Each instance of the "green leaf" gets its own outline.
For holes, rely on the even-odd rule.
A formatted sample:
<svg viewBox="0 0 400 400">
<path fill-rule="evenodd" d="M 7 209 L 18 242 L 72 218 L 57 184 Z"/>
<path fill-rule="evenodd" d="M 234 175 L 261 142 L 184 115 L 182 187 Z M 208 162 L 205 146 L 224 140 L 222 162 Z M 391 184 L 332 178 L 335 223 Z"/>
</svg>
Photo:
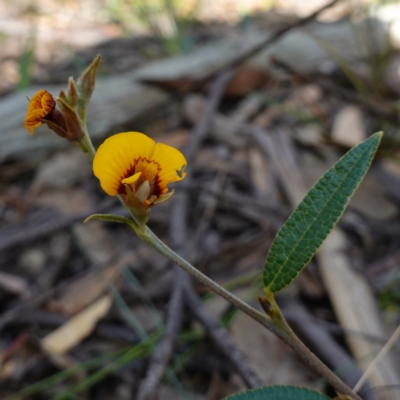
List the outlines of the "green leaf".
<svg viewBox="0 0 400 400">
<path fill-rule="evenodd" d="M 266 293 L 274 293 L 289 285 L 308 263 L 339 220 L 351 197 L 368 170 L 380 142 L 383 132 L 378 132 L 348 152 L 330 169 L 320 179 L 294 211 L 278 233 L 269 251 L 263 273 L 264 285 Z"/>
<path fill-rule="evenodd" d="M 310 390 L 305 388 L 293 386 L 286 386 L 274 385 L 253 390 L 249 390 L 235 395 L 226 397 L 222 400 L 332 400 L 327 396 L 315 391 Z"/>
<path fill-rule="evenodd" d="M 124 223 L 130 226 L 135 226 L 134 221 L 128 218 L 121 216 L 113 214 L 93 214 L 85 219 L 84 223 L 88 222 L 95 219 L 111 222 L 122 223 Z"/>
</svg>

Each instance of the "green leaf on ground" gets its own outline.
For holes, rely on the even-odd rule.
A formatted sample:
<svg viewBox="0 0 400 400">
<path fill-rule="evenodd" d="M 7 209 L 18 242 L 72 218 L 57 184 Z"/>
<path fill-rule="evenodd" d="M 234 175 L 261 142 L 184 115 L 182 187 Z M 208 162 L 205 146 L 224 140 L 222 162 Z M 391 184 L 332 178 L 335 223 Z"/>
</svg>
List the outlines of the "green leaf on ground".
<svg viewBox="0 0 400 400">
<path fill-rule="evenodd" d="M 260 388 L 253 390 L 249 390 L 238 394 L 224 398 L 223 400 L 332 400 L 327 396 L 315 391 L 300 387 L 290 386 L 286 386 L 274 385 L 276 386 L 271 386 Z"/>
<path fill-rule="evenodd" d="M 376 133 L 349 151 L 330 169 L 326 172 L 309 192 L 279 231 L 269 251 L 263 273 L 264 285 L 266 293 L 274 293 L 289 285 L 308 263 L 339 220 L 351 197 L 368 170 L 380 142 L 383 132 Z"/>
</svg>

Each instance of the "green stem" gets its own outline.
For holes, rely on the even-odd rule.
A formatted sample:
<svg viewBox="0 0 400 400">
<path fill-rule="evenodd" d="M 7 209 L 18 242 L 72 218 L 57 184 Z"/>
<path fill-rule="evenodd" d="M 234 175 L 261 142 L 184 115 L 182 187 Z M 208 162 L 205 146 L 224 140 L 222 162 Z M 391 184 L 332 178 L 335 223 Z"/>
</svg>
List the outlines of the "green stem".
<svg viewBox="0 0 400 400">
<path fill-rule="evenodd" d="M 222 297 L 230 303 L 251 317 L 280 338 L 292 348 L 302 358 L 305 363 L 319 375 L 324 377 L 335 389 L 339 393 L 346 395 L 355 400 L 362 400 L 359 396 L 338 377 L 317 357 L 304 345 L 291 329 L 287 323 L 274 299 L 270 303 L 265 299 L 271 306 L 273 319 L 267 316 L 267 315 L 257 310 L 228 291 L 198 270 L 168 247 L 146 226 L 145 233 L 135 230 L 141 240 L 147 243 L 161 254 L 174 263 Z M 271 310 L 267 308 L 270 315 Z"/>
<path fill-rule="evenodd" d="M 231 293 L 201 272 L 177 254 L 163 242 L 146 226 L 144 233 L 137 231 L 136 232 L 141 239 L 155 249 L 161 254 L 175 264 L 179 266 L 188 273 L 207 286 L 214 292 L 220 295 L 233 305 L 242 310 L 252 317 L 257 320 L 266 320 L 270 323 L 265 314 L 255 309 Z"/>
<path fill-rule="evenodd" d="M 96 151 L 90 138 L 88 131 L 85 116 L 83 120 L 81 120 L 81 125 L 83 129 L 84 133 L 81 144 L 84 146 L 82 147 L 81 145 L 82 150 L 87 153 L 92 161 L 93 161 Z"/>
</svg>

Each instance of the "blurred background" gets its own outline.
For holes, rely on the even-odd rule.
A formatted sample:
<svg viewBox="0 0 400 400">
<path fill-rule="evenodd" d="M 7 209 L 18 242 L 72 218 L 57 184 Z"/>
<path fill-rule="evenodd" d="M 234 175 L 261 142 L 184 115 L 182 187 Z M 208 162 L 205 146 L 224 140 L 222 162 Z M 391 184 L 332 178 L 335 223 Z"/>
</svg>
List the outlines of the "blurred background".
<svg viewBox="0 0 400 400">
<path fill-rule="evenodd" d="M 262 295 L 262 272 L 267 252 L 279 228 L 316 180 L 350 148 L 381 129 L 386 133 L 376 159 L 339 224 L 318 255 L 292 284 L 276 296 L 289 323 L 310 348 L 352 387 L 399 324 L 400 278 L 400 167 L 399 163 L 400 25 L 400 1 L 342 0 L 304 21 L 330 2 L 326 1 L 262 0 L 0 0 L 0 399 L 63 399 L 216 400 L 257 385 L 283 384 L 305 386 L 334 396 L 334 390 L 311 371 L 284 343 L 197 282 L 192 282 L 123 226 L 95 221 L 83 225 L 84 218 L 96 212 L 125 214 L 117 200 L 106 196 L 92 172 L 90 161 L 78 148 L 41 126 L 31 138 L 23 125 L 28 97 L 42 88 L 57 96 L 72 75 L 76 79 L 98 53 L 102 56 L 95 92 L 87 111 L 89 131 L 96 146 L 116 132 L 140 131 L 187 154 L 192 175 L 175 186 L 176 198 L 152 209 L 149 227 L 203 272 L 259 309 L 257 296 Z M 360 391 L 362 399 L 400 399 L 399 347 L 394 345 Z"/>
</svg>

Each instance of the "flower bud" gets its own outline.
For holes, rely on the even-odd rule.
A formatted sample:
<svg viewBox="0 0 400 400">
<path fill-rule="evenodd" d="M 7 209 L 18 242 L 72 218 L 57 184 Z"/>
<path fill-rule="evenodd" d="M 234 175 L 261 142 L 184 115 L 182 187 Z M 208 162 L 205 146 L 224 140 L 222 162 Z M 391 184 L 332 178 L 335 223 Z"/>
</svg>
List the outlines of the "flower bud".
<svg viewBox="0 0 400 400">
<path fill-rule="evenodd" d="M 69 85 L 68 84 L 68 89 L 66 99 L 62 99 L 70 106 L 75 110 L 76 110 L 77 104 L 78 106 L 79 98 L 78 89 L 74 80 L 71 76 L 68 81 Z"/>
<path fill-rule="evenodd" d="M 96 76 L 97 70 L 101 59 L 101 55 L 97 55 L 93 61 L 88 67 L 81 75 L 78 79 L 77 83 L 77 87 L 79 95 L 79 102 L 78 106 L 79 110 L 84 109 L 89 102 L 95 86 Z"/>
</svg>

